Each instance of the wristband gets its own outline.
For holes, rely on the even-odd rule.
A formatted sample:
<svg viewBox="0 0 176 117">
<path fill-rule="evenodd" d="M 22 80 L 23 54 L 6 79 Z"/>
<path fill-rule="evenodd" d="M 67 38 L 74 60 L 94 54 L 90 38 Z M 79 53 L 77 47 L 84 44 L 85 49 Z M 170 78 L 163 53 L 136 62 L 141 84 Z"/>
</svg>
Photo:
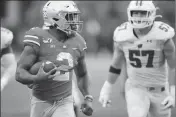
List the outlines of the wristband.
<svg viewBox="0 0 176 117">
<path fill-rule="evenodd" d="M 89 100 L 87 101 L 93 102 L 93 96 L 89 95 L 86 95 L 84 98 L 84 100 Z"/>
</svg>

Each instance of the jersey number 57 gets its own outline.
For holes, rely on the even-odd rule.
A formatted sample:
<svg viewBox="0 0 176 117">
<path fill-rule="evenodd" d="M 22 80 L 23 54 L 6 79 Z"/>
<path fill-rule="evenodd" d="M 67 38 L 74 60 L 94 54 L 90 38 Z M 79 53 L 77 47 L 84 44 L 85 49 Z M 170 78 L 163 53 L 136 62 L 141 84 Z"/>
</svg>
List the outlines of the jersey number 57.
<svg viewBox="0 0 176 117">
<path fill-rule="evenodd" d="M 131 63 L 130 63 L 133 67 L 140 68 L 142 67 L 142 63 L 140 59 L 137 57 L 142 57 L 140 56 L 144 57 L 146 56 L 147 57 L 148 55 L 147 61 L 146 68 L 152 68 L 153 66 L 154 51 L 155 50 L 129 50 L 129 59 Z"/>
</svg>

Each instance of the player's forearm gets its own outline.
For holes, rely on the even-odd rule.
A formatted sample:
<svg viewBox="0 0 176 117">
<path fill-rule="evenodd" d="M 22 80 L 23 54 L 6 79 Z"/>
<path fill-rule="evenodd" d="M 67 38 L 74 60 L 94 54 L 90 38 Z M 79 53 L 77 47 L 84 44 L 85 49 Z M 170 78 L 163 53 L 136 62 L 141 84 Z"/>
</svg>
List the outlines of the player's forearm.
<svg viewBox="0 0 176 117">
<path fill-rule="evenodd" d="M 18 70 L 17 68 L 16 77 L 16 81 L 17 81 L 23 84 L 30 84 L 34 83 L 35 78 L 36 80 L 36 75 L 34 75 L 30 74 L 27 70 L 19 68 Z"/>
<path fill-rule="evenodd" d="M 109 71 L 108 77 L 106 81 L 113 85 L 113 83 L 114 85 L 117 80 L 119 76 L 119 74 L 110 73 Z"/>
<path fill-rule="evenodd" d="M 89 76 L 87 74 L 82 77 L 79 77 L 78 80 L 78 87 L 83 95 L 83 96 L 90 95 L 90 90 L 89 92 L 90 88 L 89 90 L 90 84 Z"/>
<path fill-rule="evenodd" d="M 110 73 L 109 72 L 108 78 L 105 82 L 101 90 L 101 95 L 108 95 L 112 93 L 113 85 L 113 83 L 114 85 L 116 81 L 119 76 L 118 74 Z"/>
</svg>

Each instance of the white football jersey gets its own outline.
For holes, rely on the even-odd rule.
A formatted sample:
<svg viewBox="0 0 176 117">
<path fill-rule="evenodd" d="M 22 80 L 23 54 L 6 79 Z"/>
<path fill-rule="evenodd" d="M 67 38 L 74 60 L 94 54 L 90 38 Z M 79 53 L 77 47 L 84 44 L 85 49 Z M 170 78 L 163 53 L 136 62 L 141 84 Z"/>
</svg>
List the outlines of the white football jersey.
<svg viewBox="0 0 176 117">
<path fill-rule="evenodd" d="M 168 82 L 167 73 L 167 66 L 165 57 L 163 52 L 164 44 L 168 39 L 172 39 L 175 34 L 174 29 L 168 25 L 162 22 L 156 21 L 155 21 L 152 28 L 149 32 L 149 33 L 144 36 L 138 39 L 135 35 L 134 37 L 133 29 L 129 23 L 127 22 L 116 28 L 114 32 L 114 41 L 118 43 L 120 48 L 123 52 L 127 63 L 127 72 L 129 79 L 133 81 L 141 84 L 147 86 L 161 85 L 165 85 L 166 82 Z"/>
</svg>

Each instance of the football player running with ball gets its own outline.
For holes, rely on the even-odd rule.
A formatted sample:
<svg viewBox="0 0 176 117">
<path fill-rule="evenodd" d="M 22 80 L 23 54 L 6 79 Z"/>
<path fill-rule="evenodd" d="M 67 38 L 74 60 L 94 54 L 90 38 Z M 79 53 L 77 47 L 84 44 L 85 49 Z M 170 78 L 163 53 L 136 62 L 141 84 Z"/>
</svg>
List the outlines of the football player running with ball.
<svg viewBox="0 0 176 117">
<path fill-rule="evenodd" d="M 127 74 L 128 78 L 125 83 L 125 98 L 127 106 L 128 117 L 171 117 L 171 107 L 173 107 L 175 103 L 175 86 L 173 85 L 169 89 L 168 76 L 167 72 L 169 67 L 170 73 L 174 74 L 175 68 L 175 47 L 174 43 L 172 39 L 175 34 L 174 29 L 167 24 L 159 21 L 155 21 L 156 16 L 157 18 L 156 11 L 157 9 L 154 5 L 152 1 L 131 1 L 127 9 L 129 22 L 124 23 L 120 26 L 115 29 L 114 34 L 114 53 L 112 63 L 109 72 L 109 77 L 105 82 L 100 93 L 99 101 L 106 107 L 111 102 L 110 98 L 112 91 L 112 87 L 115 82 L 121 71 L 121 62 L 126 61 Z"/>
<path fill-rule="evenodd" d="M 13 38 L 13 33 L 9 30 L 5 28 L 1 27 L 1 54 L 0 52 L 1 60 L 1 91 L 3 91 L 3 90 L 10 80 L 11 78 L 15 77 L 16 68 L 17 64 L 16 62 L 15 55 L 13 53 L 13 49 L 12 51 L 11 45 Z"/>
<path fill-rule="evenodd" d="M 17 70 L 16 75 L 16 80 L 21 83 L 26 85 L 30 85 L 32 89 L 31 110 L 30 117 L 75 117 L 74 108 L 74 103 L 72 95 L 72 76 L 74 71 L 77 77 L 79 88 L 81 92 L 85 98 L 82 104 L 82 112 L 88 116 L 92 115 L 93 110 L 92 105 L 93 98 L 89 92 L 89 79 L 85 61 L 85 57 L 86 43 L 84 39 L 78 33 L 78 31 L 81 31 L 82 21 L 80 21 L 80 12 L 76 5 L 73 1 L 48 1 L 44 6 L 43 10 L 44 26 L 43 28 L 36 27 L 31 29 L 27 31 L 24 37 L 24 49 L 18 62 Z M 42 63 L 38 70 L 37 74 L 31 74 L 30 69 L 32 69 L 32 66 L 38 63 L 38 61 Z M 45 72 L 47 68 L 52 63 L 53 63 L 55 67 L 49 71 Z"/>
</svg>

